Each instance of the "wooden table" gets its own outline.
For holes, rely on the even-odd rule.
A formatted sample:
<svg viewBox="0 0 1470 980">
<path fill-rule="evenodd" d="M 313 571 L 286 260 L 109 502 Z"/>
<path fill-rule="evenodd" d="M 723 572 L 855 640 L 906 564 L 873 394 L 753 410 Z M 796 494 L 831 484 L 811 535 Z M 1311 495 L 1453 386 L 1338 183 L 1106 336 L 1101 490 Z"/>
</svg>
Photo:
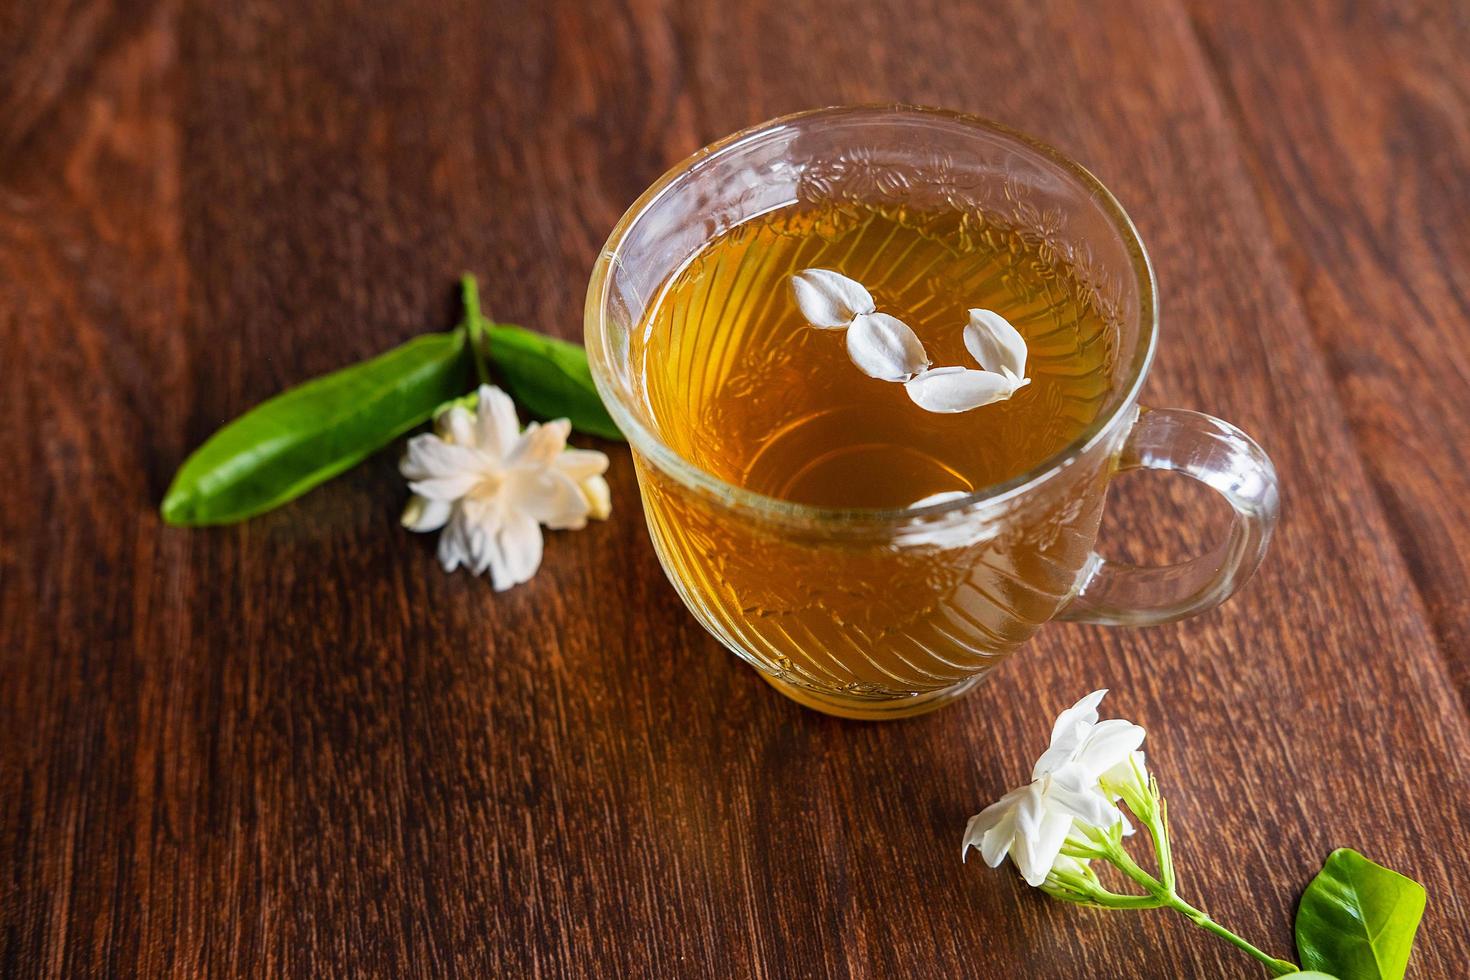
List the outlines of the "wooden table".
<svg viewBox="0 0 1470 980">
<path fill-rule="evenodd" d="M 1258 975 L 1243 956 L 1165 913 L 1096 913 L 1060 905 L 958 853 L 965 818 L 1025 775 L 1056 709 L 1099 685 L 1115 690 L 1106 707 L 1148 726 L 1150 758 L 1169 795 L 1186 895 L 1270 951 L 1289 956 L 1294 900 L 1331 848 L 1347 844 L 1424 882 L 1431 897 L 1411 975 L 1462 978 L 1470 961 L 1470 714 L 1470 16 L 1462 3 L 1166 0 L 1091 2 L 469 2 L 465 0 L 20 2 L 0 8 L 0 619 L 0 973 L 6 976 L 1209 977 Z M 804 106 L 883 99 L 943 105 L 995 117 L 1047 139 L 1092 168 L 1128 207 L 1152 250 L 1163 292 L 1164 340 L 1146 400 L 1213 411 L 1255 434 L 1279 463 L 1285 516 L 1263 570 L 1235 602 L 1198 620 L 1142 632 L 1053 625 L 968 701 L 922 719 L 880 726 L 831 720 L 780 699 L 698 627 L 663 580 L 645 532 L 627 451 L 611 444 L 612 521 L 550 540 L 542 574 L 509 594 L 436 568 L 431 543 L 396 527 L 403 491 L 391 452 L 285 509 L 236 528 L 193 532 L 162 527 L 154 509 L 175 466 L 220 423 L 285 386 L 453 322 L 456 275 L 476 270 L 496 317 L 576 338 L 588 270 L 615 218 L 667 166 L 723 133 Z M 1195 495 L 1137 477 L 1111 512 L 1111 539 L 1142 555 L 1182 555 L 1203 542 Z"/>
</svg>

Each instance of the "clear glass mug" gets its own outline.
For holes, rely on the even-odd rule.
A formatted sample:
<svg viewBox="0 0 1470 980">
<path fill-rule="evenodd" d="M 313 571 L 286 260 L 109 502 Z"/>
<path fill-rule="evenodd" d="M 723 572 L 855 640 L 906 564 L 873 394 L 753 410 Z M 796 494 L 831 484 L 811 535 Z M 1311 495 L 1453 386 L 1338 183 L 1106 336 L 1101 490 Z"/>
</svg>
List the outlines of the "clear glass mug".
<svg viewBox="0 0 1470 980">
<path fill-rule="evenodd" d="M 923 713 L 959 697 L 1051 618 L 1120 625 L 1160 624 L 1211 609 L 1237 591 L 1260 562 L 1278 515 L 1277 481 L 1271 461 L 1253 440 L 1226 422 L 1187 410 L 1140 408 L 1137 401 L 1157 339 L 1157 297 L 1150 263 L 1129 217 L 1096 178 L 1052 148 L 994 123 L 946 111 L 893 106 L 830 108 L 791 115 L 739 133 L 699 151 L 658 180 L 620 219 L 594 268 L 586 304 L 586 346 L 597 387 L 632 448 L 652 540 L 669 579 L 701 624 L 783 693 L 808 707 L 848 718 L 885 719 Z M 836 510 L 786 502 L 725 483 L 681 458 L 664 443 L 642 397 L 629 341 L 662 284 L 711 238 L 756 215 L 793 203 L 845 198 L 971 211 L 977 218 L 1031 234 L 1080 272 L 1107 313 L 1115 344 L 1109 402 L 1090 427 L 1063 450 L 1014 479 L 944 503 L 890 510 Z M 1180 472 L 1215 489 L 1234 510 L 1229 534 L 1206 554 L 1176 565 L 1145 568 L 1105 559 L 1093 551 L 1109 481 L 1116 472 L 1142 468 Z"/>
</svg>

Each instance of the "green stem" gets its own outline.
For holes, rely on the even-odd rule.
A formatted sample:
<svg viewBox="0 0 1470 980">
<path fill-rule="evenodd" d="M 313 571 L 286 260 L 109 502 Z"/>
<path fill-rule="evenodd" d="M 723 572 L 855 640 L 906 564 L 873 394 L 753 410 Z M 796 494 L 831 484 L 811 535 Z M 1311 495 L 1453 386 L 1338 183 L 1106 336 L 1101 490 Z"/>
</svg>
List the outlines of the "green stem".
<svg viewBox="0 0 1470 980">
<path fill-rule="evenodd" d="M 1201 928 L 1223 939 L 1262 962 L 1273 978 L 1299 972 L 1299 967 L 1292 963 L 1271 956 L 1214 921 L 1208 915 L 1185 902 L 1171 891 L 1163 897 L 1165 906 L 1171 908 L 1180 913 Z"/>
<path fill-rule="evenodd" d="M 1163 883 L 1149 874 L 1136 864 L 1122 847 L 1110 842 L 1106 848 L 1106 857 L 1126 875 L 1151 895 L 1163 900 L 1173 889 L 1166 888 Z"/>
<path fill-rule="evenodd" d="M 1157 818 L 1149 822 L 1148 827 L 1153 842 L 1160 871 L 1159 879 L 1162 886 L 1172 893 L 1177 885 L 1168 831 L 1166 804 L 1162 797 L 1156 797 Z"/>
<path fill-rule="evenodd" d="M 1273 977 L 1299 972 L 1299 968 L 1294 964 L 1271 956 L 1214 921 L 1204 912 L 1195 908 L 1180 898 L 1174 888 L 1172 862 L 1169 857 L 1167 827 L 1164 822 L 1162 805 L 1160 805 L 1158 819 L 1149 823 L 1150 834 L 1154 839 L 1158 850 L 1161 874 L 1168 881 L 1162 881 L 1149 874 L 1136 864 L 1121 846 L 1111 841 L 1104 845 L 1107 859 L 1128 877 L 1145 890 L 1156 907 L 1168 907 L 1182 914 L 1197 926 L 1223 939 L 1262 962 Z M 1109 901 L 1109 907 L 1145 907 L 1134 903 L 1114 905 Z"/>
<path fill-rule="evenodd" d="M 484 351 L 485 340 L 484 319 L 481 312 L 477 280 L 472 274 L 464 273 L 461 279 L 462 301 L 465 313 L 465 326 L 472 357 L 480 384 L 488 384 L 490 379 Z"/>
<path fill-rule="evenodd" d="M 1109 892 L 1105 894 L 1105 901 L 1092 903 L 1100 908 L 1132 910 L 1149 910 L 1163 907 L 1160 899 L 1152 895 L 1137 896 L 1129 895 L 1121 895 Z"/>
</svg>

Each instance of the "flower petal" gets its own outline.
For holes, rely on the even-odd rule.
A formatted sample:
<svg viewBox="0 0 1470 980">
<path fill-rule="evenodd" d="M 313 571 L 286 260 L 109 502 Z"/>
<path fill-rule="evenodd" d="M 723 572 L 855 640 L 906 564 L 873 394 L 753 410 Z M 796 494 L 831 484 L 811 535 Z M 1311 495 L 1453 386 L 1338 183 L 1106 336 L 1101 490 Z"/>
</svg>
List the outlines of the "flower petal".
<svg viewBox="0 0 1470 980">
<path fill-rule="evenodd" d="M 1045 801 L 1046 812 L 1058 812 L 1065 813 L 1086 825 L 1104 828 L 1111 827 L 1118 819 L 1120 812 L 1117 808 L 1096 785 L 1095 781 L 1087 783 L 1080 773 L 1070 766 L 1042 779 L 1046 786 Z"/>
<path fill-rule="evenodd" d="M 541 530 L 536 521 L 527 514 L 511 512 L 506 517 L 497 536 L 497 560 L 490 565 L 493 589 L 503 591 L 530 579 L 538 569 L 542 559 L 543 541 Z"/>
<path fill-rule="evenodd" d="M 488 479 L 494 478 L 494 465 L 481 451 L 459 445 L 450 445 L 438 436 L 427 432 L 409 439 L 409 447 L 397 470 L 409 479 L 409 488 L 420 497 L 427 497 L 431 500 L 457 501 Z"/>
<path fill-rule="evenodd" d="M 1126 761 L 1132 752 L 1138 749 L 1145 737 L 1145 731 L 1142 727 L 1122 719 L 1108 719 L 1093 727 L 1074 754 L 1074 763 L 1094 782 L 1105 772 Z"/>
<path fill-rule="evenodd" d="M 1041 780 L 1036 780 L 1024 787 L 1024 793 L 1017 798 L 1017 830 L 1019 836 L 1035 836 L 1040 830 L 1048 803 L 1046 796 L 1048 782 Z"/>
<path fill-rule="evenodd" d="M 478 447 L 493 458 L 500 459 L 507 455 L 516 444 L 521 430 L 513 401 L 505 392 L 495 386 L 481 385 L 478 390 L 477 427 L 477 439 Z"/>
<path fill-rule="evenodd" d="M 559 454 L 554 461 L 555 467 L 574 480 L 581 481 L 605 473 L 609 465 L 609 460 L 606 454 L 599 451 L 568 448 Z"/>
<path fill-rule="evenodd" d="M 485 467 L 485 457 L 472 448 L 453 445 L 431 433 L 423 433 L 410 439 L 400 466 L 400 473 L 409 480 L 424 480 L 455 476 L 467 472 L 481 473 Z"/>
<path fill-rule="evenodd" d="M 413 493 L 432 500 L 451 502 L 461 499 L 475 489 L 483 480 L 482 475 L 471 470 L 442 477 L 411 481 L 408 485 Z"/>
<path fill-rule="evenodd" d="M 435 420 L 435 432 L 445 442 L 455 445 L 472 448 L 476 446 L 477 440 L 475 429 L 475 416 L 462 406 L 456 405 L 440 414 Z"/>
<path fill-rule="evenodd" d="M 1013 809 L 1008 811 L 996 825 L 988 829 L 980 839 L 979 846 L 983 859 L 989 867 L 998 867 L 1015 846 L 1016 832 L 1016 811 Z"/>
<path fill-rule="evenodd" d="M 528 425 L 505 458 L 507 465 L 520 466 L 539 466 L 551 464 L 564 449 L 571 428 L 569 420 L 562 418 L 542 424 L 534 423 Z"/>
<path fill-rule="evenodd" d="M 915 404 L 928 411 L 938 413 L 956 413 L 966 411 L 1008 398 L 1014 389 L 1011 383 L 1001 374 L 958 367 L 942 367 L 923 371 L 905 383 L 905 389 Z"/>
<path fill-rule="evenodd" d="M 500 559 L 497 538 L 504 516 L 504 509 L 498 494 L 468 496 L 460 502 L 455 517 L 445 531 L 446 536 L 452 529 L 459 535 L 465 556 L 463 564 L 477 575 L 482 574 Z"/>
<path fill-rule="evenodd" d="M 1072 824 L 1072 818 L 1064 813 L 1052 811 L 1046 813 L 1034 834 L 1019 836 L 1011 850 L 1012 859 L 1029 885 L 1037 887 L 1044 883 L 1058 857 Z"/>
<path fill-rule="evenodd" d="M 1055 741 L 1038 759 L 1033 768 L 1032 779 L 1037 779 L 1057 771 L 1070 762 L 1075 751 L 1080 743 L 1080 737 L 1074 740 L 1070 739 L 1059 743 Z"/>
<path fill-rule="evenodd" d="M 993 868 L 999 866 L 1009 849 L 1016 832 L 1016 820 L 1019 802 L 1032 791 L 1029 785 L 1011 791 L 997 801 L 971 817 L 967 824 L 962 844 L 962 860 L 970 847 L 978 847 L 986 863 Z"/>
<path fill-rule="evenodd" d="M 466 520 L 463 514 L 455 512 L 440 535 L 437 545 L 437 554 L 442 567 L 447 572 L 452 572 L 462 565 L 474 569 L 474 562 L 470 554 Z"/>
<path fill-rule="evenodd" d="M 606 520 L 610 515 L 611 511 L 610 488 L 605 478 L 601 475 L 595 475 L 579 481 L 579 488 L 588 506 L 588 516 L 597 520 Z"/>
<path fill-rule="evenodd" d="M 848 329 L 846 340 L 848 353 L 853 362 L 870 377 L 887 381 L 904 381 L 928 367 L 929 362 L 921 343 L 911 328 L 895 317 L 882 313 L 869 313 L 856 316 Z"/>
<path fill-rule="evenodd" d="M 969 322 L 964 330 L 963 337 L 966 348 L 982 367 L 992 372 L 1001 373 L 1008 371 L 1018 379 L 1024 377 L 1027 354 L 1027 346 L 1024 338 L 1008 320 L 993 311 L 982 309 L 971 309 Z"/>
<path fill-rule="evenodd" d="M 453 504 L 447 501 L 430 499 L 414 495 L 406 506 L 401 519 L 402 525 L 412 531 L 423 533 L 440 529 L 447 523 L 453 512 Z"/>
<path fill-rule="evenodd" d="M 803 315 L 812 326 L 825 329 L 835 329 L 847 326 L 857 316 L 874 312 L 875 306 L 872 297 L 861 284 L 832 270 L 812 268 L 795 274 L 790 279 L 795 300 Z"/>
<path fill-rule="evenodd" d="M 1060 713 L 1054 723 L 1051 737 L 1054 744 L 1066 732 L 1073 731 L 1079 725 L 1091 726 L 1097 724 L 1099 717 L 1098 706 L 1110 689 L 1100 689 L 1085 696 Z"/>
<path fill-rule="evenodd" d="M 504 504 L 510 512 L 522 514 L 553 529 L 575 529 L 585 526 L 589 505 L 577 482 L 563 472 L 551 467 L 535 468 L 525 467 L 514 470 L 508 477 L 502 491 Z"/>
<path fill-rule="evenodd" d="M 1073 755 L 1098 721 L 1098 705 L 1109 690 L 1102 689 L 1090 693 L 1059 714 L 1052 728 L 1050 746 L 1038 760 L 1033 769 L 1032 778 L 1036 779 L 1047 773 L 1056 771 L 1072 759 Z"/>
</svg>

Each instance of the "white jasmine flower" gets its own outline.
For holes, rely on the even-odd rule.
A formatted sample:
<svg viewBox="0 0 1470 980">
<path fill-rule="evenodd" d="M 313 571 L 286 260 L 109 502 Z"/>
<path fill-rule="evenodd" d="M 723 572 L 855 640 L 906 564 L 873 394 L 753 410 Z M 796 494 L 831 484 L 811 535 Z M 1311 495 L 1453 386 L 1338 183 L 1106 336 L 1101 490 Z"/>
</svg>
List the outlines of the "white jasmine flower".
<svg viewBox="0 0 1470 980">
<path fill-rule="evenodd" d="M 997 867 L 1008 854 L 1029 885 L 1040 887 L 1057 861 L 1074 819 L 1095 826 L 1109 826 L 1116 808 L 1098 794 L 1080 791 L 1048 774 L 1008 794 L 969 819 L 962 843 L 962 859 L 971 847 L 978 848 L 989 867 Z"/>
<path fill-rule="evenodd" d="M 962 860 L 971 847 L 979 848 L 988 865 L 998 867 L 1008 855 L 1028 883 L 1055 899 L 1095 907 L 1119 909 L 1171 909 L 1258 960 L 1273 977 L 1304 975 L 1296 964 L 1274 957 L 1227 929 L 1179 896 L 1166 805 L 1155 781 L 1148 777 L 1142 752 L 1143 728 L 1119 719 L 1099 721 L 1097 707 L 1107 691 L 1095 691 L 1061 713 L 1054 724 L 1050 746 L 1034 766 L 1032 783 L 1008 794 L 968 820 L 962 843 Z M 1145 870 L 1124 847 L 1114 799 L 1121 799 L 1148 830 L 1157 870 Z M 1092 863 L 1103 862 L 1136 888 L 1115 892 L 1103 884 Z M 1310 951 L 1319 958 L 1332 948 L 1330 941 Z M 1416 910 L 1406 926 L 1410 935 L 1418 919 Z M 1403 974 L 1403 958 L 1398 960 L 1396 976 Z"/>
<path fill-rule="evenodd" d="M 1088 827 L 1107 829 L 1121 822 L 1126 835 L 1133 831 L 1115 802 L 1121 792 L 1106 780 L 1138 779 L 1132 767 L 1137 756 L 1138 771 L 1142 771 L 1142 753 L 1136 751 L 1145 737 L 1144 728 L 1118 718 L 1100 722 L 1097 708 L 1107 689 L 1092 692 L 1061 713 L 1054 723 L 1050 745 L 1034 766 L 1031 783 L 1008 794 L 969 820 L 962 845 L 962 855 L 972 846 L 979 847 L 988 864 L 995 868 L 1008 853 L 1030 885 L 1040 886 L 1055 863 L 1075 820 Z"/>
<path fill-rule="evenodd" d="M 1064 773 L 1076 785 L 1084 787 L 1096 786 L 1104 774 L 1116 767 L 1126 763 L 1145 738 L 1145 731 L 1142 727 L 1122 719 L 1110 719 L 1100 722 L 1097 706 L 1107 693 L 1106 688 L 1089 694 L 1061 713 L 1054 724 L 1050 746 L 1037 761 L 1032 774 L 1033 780 L 1047 773 Z"/>
<path fill-rule="evenodd" d="M 414 494 L 403 514 L 403 525 L 419 533 L 442 529 L 437 556 L 447 572 L 464 565 L 477 575 L 490 570 L 493 588 L 499 592 L 528 580 L 540 566 L 543 544 L 541 528 L 568 529 L 583 528 L 588 517 L 604 518 L 611 508 L 604 473 L 609 463 L 604 453 L 565 448 L 571 425 L 566 419 L 520 428 L 512 399 L 497 387 L 480 386 L 475 414 L 460 405 L 447 410 L 436 422 L 436 431 L 411 438 L 400 468 Z"/>
<path fill-rule="evenodd" d="M 879 380 L 900 382 L 908 380 L 928 367 L 929 362 L 921 343 L 911 328 L 895 317 L 882 313 L 870 313 L 857 316 L 847 330 L 847 349 L 852 362 L 868 375 Z"/>
<path fill-rule="evenodd" d="M 823 329 L 840 329 L 848 327 L 858 316 L 875 312 L 875 304 L 869 292 L 859 283 L 832 270 L 813 268 L 794 274 L 791 278 L 792 289 L 798 307 L 811 325 Z"/>
</svg>

